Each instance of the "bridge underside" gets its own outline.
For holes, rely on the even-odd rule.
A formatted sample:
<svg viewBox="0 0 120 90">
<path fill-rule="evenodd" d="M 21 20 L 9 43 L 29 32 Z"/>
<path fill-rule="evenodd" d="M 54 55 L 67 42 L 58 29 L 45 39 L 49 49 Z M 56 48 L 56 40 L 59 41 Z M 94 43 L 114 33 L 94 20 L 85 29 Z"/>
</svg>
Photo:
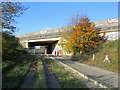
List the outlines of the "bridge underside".
<svg viewBox="0 0 120 90">
<path fill-rule="evenodd" d="M 58 42 L 58 40 L 53 40 L 55 41 L 44 41 L 32 42 L 28 42 L 28 48 L 33 48 L 35 46 L 46 46 L 47 50 L 47 54 L 52 54 L 53 51 L 55 47 Z"/>
</svg>

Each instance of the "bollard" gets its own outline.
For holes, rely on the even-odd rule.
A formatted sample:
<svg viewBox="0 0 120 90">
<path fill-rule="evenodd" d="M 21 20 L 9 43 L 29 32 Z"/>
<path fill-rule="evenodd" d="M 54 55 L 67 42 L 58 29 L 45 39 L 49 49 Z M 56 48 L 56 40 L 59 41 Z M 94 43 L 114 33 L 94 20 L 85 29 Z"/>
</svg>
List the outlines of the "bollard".
<svg viewBox="0 0 120 90">
<path fill-rule="evenodd" d="M 95 55 L 93 53 L 93 61 L 95 59 Z"/>
<path fill-rule="evenodd" d="M 108 61 L 110 64 L 110 61 L 108 57 L 108 56 L 107 54 L 103 62 Z"/>
</svg>

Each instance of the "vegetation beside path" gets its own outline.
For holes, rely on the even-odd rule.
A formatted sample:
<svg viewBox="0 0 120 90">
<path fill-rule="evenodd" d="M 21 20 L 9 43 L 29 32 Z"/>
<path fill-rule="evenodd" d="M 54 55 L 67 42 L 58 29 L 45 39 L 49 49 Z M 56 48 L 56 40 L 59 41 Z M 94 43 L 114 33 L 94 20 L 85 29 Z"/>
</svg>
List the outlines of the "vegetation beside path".
<svg viewBox="0 0 120 90">
<path fill-rule="evenodd" d="M 45 61 L 46 61 L 48 66 L 51 71 L 52 71 L 53 75 L 55 75 L 58 80 L 59 84 L 60 83 L 63 88 L 86 88 L 86 86 L 79 80 L 77 80 L 79 79 L 71 74 L 73 73 L 71 73 L 58 64 L 52 59 L 47 57 L 45 57 Z"/>
<path fill-rule="evenodd" d="M 118 74 L 118 64 L 119 62 L 117 61 L 120 61 L 118 57 L 118 40 L 114 40 L 116 41 L 109 42 L 104 44 L 100 46 L 98 52 L 95 52 L 95 60 L 92 59 L 92 57 L 89 57 L 88 60 L 85 60 L 84 63 L 90 65 L 97 67 L 104 68 L 102 69 L 108 70 L 113 72 L 117 72 Z M 107 54 L 110 61 L 110 63 L 108 62 L 103 62 L 105 58 L 105 57 Z"/>
<path fill-rule="evenodd" d="M 61 57 L 67 58 L 72 60 L 77 61 L 81 63 L 87 64 L 93 66 L 103 68 L 103 69 L 115 72 L 118 72 L 118 64 L 120 60 L 120 58 L 118 56 L 118 52 L 120 48 L 118 48 L 118 43 L 120 40 L 120 39 L 117 40 L 109 42 L 106 42 L 106 43 L 99 46 L 93 51 L 87 52 L 80 54 L 72 56 L 63 56 Z M 105 57 L 107 54 L 110 61 L 110 63 L 108 62 L 103 62 L 105 58 Z M 95 55 L 95 59 L 93 61 L 93 54 Z"/>
<path fill-rule="evenodd" d="M 31 67 L 34 60 L 33 59 L 33 58 L 36 59 L 35 56 L 37 55 L 32 56 L 26 55 L 23 57 L 29 56 L 28 59 L 24 60 L 24 61 L 17 65 L 11 70 L 9 71 L 11 72 L 6 73 L 8 74 L 4 76 L 2 80 L 2 86 L 3 90 L 5 88 L 19 88 L 22 84 L 23 82 L 24 84 L 24 80 L 26 76 L 30 70 Z M 42 63 L 41 58 L 39 55 L 38 58 L 37 67 L 33 68 L 35 67 L 31 68 L 34 69 L 36 68 L 37 70 L 35 72 L 35 77 L 32 79 L 31 79 L 33 83 L 32 84 L 30 87 L 31 88 L 47 88 L 46 83 L 45 73 L 44 68 Z"/>
<path fill-rule="evenodd" d="M 47 88 L 46 83 L 45 73 L 44 68 L 42 63 L 41 58 L 39 55 L 38 57 L 37 70 L 36 74 L 33 85 L 32 84 L 32 88 Z"/>
<path fill-rule="evenodd" d="M 22 82 L 24 77 L 25 75 L 26 77 L 27 72 L 28 72 L 30 67 L 32 63 L 32 59 L 29 59 L 25 61 L 19 65 L 18 65 L 5 76 L 2 80 L 2 88 L 18 88 Z"/>
<path fill-rule="evenodd" d="M 12 67 L 19 63 L 23 60 L 28 59 L 26 58 L 31 59 L 27 57 L 29 57 L 33 58 L 33 56 L 29 55 L 31 54 L 25 53 L 23 54 L 16 59 L 17 60 L 7 61 L 3 61 L 2 64 L 2 70 L 4 71 L 8 70 Z"/>
</svg>

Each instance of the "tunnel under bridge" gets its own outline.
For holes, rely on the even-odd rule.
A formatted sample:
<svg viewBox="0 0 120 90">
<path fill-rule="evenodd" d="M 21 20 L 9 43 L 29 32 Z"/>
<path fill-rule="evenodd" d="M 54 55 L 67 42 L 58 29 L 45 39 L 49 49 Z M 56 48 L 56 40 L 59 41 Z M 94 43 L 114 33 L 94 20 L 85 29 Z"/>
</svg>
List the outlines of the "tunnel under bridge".
<svg viewBox="0 0 120 90">
<path fill-rule="evenodd" d="M 45 46 L 47 50 L 47 54 L 52 54 L 56 46 L 59 41 L 59 38 L 48 38 L 50 39 L 45 39 L 33 40 L 25 41 L 28 43 L 27 46 L 28 44 L 27 48 L 30 49 L 34 48 L 36 46 Z"/>
</svg>

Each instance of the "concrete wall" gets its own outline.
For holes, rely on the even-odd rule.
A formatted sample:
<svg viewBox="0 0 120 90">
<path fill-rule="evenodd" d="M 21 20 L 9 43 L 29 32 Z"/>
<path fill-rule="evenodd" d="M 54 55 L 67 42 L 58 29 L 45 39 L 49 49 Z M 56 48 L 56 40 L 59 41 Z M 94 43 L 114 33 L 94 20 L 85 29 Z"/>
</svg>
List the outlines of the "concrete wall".
<svg viewBox="0 0 120 90">
<path fill-rule="evenodd" d="M 107 41 L 111 41 L 116 40 L 119 38 L 120 38 L 120 32 L 119 31 L 116 31 L 112 32 L 106 32 L 105 38 L 106 36 L 107 40 Z M 59 44 L 56 44 L 55 48 L 52 53 L 54 55 L 55 55 L 55 51 L 58 52 L 60 51 L 58 50 L 62 50 L 62 55 L 73 55 L 73 53 L 68 53 L 62 49 L 63 48 L 57 45 Z M 101 35 L 103 34 L 102 32 Z M 58 43 L 60 42 L 59 40 Z M 60 54 L 59 53 L 59 55 L 60 55 Z"/>
<path fill-rule="evenodd" d="M 20 42 L 24 48 L 28 48 L 28 42 L 25 40 L 20 40 Z"/>
<path fill-rule="evenodd" d="M 120 32 L 118 31 L 116 32 L 109 32 L 105 34 L 107 35 L 105 35 L 108 41 L 118 40 L 116 39 L 120 38 Z"/>
</svg>

